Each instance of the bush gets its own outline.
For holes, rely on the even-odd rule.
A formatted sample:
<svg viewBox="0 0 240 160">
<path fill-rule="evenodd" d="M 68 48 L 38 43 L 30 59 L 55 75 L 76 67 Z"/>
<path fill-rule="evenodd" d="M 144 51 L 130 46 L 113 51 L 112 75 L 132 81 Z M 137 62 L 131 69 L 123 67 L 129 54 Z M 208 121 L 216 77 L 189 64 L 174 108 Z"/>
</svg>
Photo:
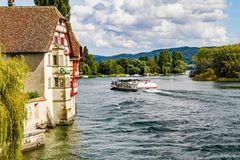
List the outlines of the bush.
<svg viewBox="0 0 240 160">
<path fill-rule="evenodd" d="M 206 72 L 196 75 L 195 76 L 193 79 L 193 80 L 200 81 L 212 81 L 216 80 L 216 77 L 214 73 L 214 70 L 210 68 L 208 68 Z"/>
<path fill-rule="evenodd" d="M 28 94 L 29 99 L 32 99 L 40 97 L 40 95 L 38 91 L 34 91 L 26 93 Z"/>
</svg>

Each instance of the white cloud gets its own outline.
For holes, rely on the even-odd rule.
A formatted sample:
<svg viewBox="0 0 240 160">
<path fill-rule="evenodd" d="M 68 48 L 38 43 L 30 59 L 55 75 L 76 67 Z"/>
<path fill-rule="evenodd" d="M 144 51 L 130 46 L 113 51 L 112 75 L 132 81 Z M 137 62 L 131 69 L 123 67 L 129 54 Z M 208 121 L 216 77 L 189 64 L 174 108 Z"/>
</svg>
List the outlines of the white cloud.
<svg viewBox="0 0 240 160">
<path fill-rule="evenodd" d="M 172 47 L 186 45 L 194 46 L 211 45 L 217 45 L 226 43 L 229 39 L 227 35 L 226 30 L 222 22 L 227 16 L 223 11 L 229 6 L 225 0 L 143 0 L 85 0 L 80 4 L 73 4 L 72 9 L 72 18 L 71 20 L 73 28 L 81 42 L 86 45 L 94 46 L 98 48 L 121 48 L 138 50 L 165 47 Z"/>
<path fill-rule="evenodd" d="M 92 15 L 94 11 L 92 10 L 94 9 L 88 6 L 85 6 L 75 5 L 72 9 L 73 14 L 74 12 L 73 16 L 75 16 L 80 20 L 84 20 L 85 17 L 86 19 L 86 17 L 91 15 L 91 13 Z"/>
</svg>

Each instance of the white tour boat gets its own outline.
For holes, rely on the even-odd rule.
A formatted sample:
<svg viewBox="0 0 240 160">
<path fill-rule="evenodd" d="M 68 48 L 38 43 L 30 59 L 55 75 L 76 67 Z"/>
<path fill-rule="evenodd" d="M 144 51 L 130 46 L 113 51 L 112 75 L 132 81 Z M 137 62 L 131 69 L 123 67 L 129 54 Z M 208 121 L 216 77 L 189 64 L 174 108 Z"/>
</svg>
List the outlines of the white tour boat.
<svg viewBox="0 0 240 160">
<path fill-rule="evenodd" d="M 139 89 L 153 89 L 158 88 L 157 84 L 153 82 L 152 82 L 149 80 L 133 79 L 118 79 L 120 80 L 113 81 L 111 85 L 111 89 L 113 90 L 128 91 L 132 91 L 136 92 Z"/>
</svg>

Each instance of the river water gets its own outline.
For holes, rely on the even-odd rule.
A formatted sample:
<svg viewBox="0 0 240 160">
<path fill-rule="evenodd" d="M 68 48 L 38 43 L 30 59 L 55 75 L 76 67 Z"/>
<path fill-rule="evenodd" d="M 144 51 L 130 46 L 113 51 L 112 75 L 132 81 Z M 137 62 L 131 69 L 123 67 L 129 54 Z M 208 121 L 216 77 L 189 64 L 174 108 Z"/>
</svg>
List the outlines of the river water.
<svg viewBox="0 0 240 160">
<path fill-rule="evenodd" d="M 197 82 L 193 81 L 185 75 L 177 75 L 179 76 L 161 77 L 150 77 L 154 81 L 159 85 L 160 89 L 154 90 L 139 91 L 135 93 L 129 92 L 114 91 L 110 90 L 110 83 L 114 78 L 81 79 L 79 82 L 79 93 L 76 98 L 78 111 L 75 123 L 71 126 L 67 127 L 59 127 L 46 134 L 46 146 L 38 150 L 28 152 L 24 154 L 24 159 L 28 160 L 41 159 L 39 160 L 52 159 L 69 160 L 88 159 L 115 160 L 119 159 L 123 160 L 148 159 L 207 159 L 240 159 L 240 83 L 229 83 Z"/>
</svg>

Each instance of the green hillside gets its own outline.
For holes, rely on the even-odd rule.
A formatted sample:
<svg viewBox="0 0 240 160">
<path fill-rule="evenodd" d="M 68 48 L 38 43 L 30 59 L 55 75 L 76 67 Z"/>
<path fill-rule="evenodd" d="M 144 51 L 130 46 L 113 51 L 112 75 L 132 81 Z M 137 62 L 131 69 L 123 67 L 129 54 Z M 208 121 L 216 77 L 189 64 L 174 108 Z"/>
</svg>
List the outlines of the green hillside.
<svg viewBox="0 0 240 160">
<path fill-rule="evenodd" d="M 192 59 L 193 55 L 194 55 L 198 52 L 199 48 L 197 47 L 181 47 L 177 48 L 161 49 L 160 49 L 149 52 L 145 52 L 134 54 L 121 54 L 113 56 L 103 56 L 95 55 L 95 58 L 98 63 L 101 60 L 106 60 L 110 59 L 117 60 L 123 58 L 127 58 L 133 60 L 131 59 L 136 59 L 140 57 L 144 57 L 146 56 L 151 58 L 155 56 L 155 55 L 159 56 L 160 52 L 164 50 L 167 50 L 172 53 L 173 51 L 177 51 L 182 53 L 183 56 L 185 61 L 187 64 L 191 64 L 192 63 Z"/>
</svg>

